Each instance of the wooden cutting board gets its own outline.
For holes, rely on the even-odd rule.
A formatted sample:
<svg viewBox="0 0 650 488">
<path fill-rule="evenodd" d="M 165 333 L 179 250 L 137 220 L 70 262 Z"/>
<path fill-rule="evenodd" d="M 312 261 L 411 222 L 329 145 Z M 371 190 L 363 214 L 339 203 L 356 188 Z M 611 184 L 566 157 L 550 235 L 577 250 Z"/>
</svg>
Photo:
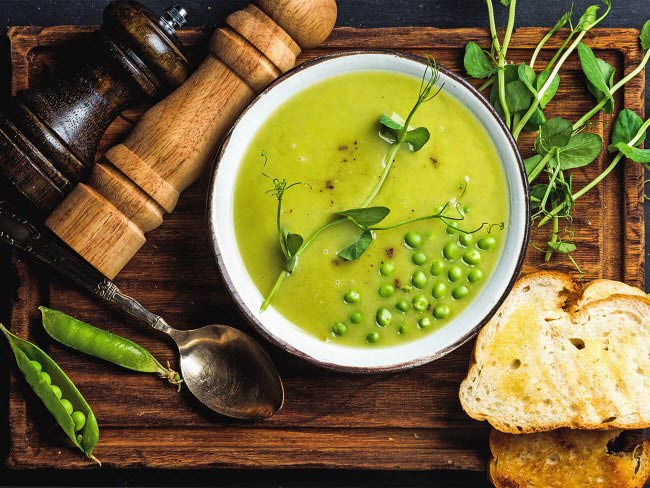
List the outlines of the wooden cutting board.
<svg viewBox="0 0 650 488">
<path fill-rule="evenodd" d="M 302 362 L 265 342 L 286 383 L 286 405 L 280 413 L 263 422 L 241 423 L 210 414 L 157 378 L 130 373 L 49 342 L 41 328 L 37 307 L 42 303 L 136 340 L 164 360 L 176 359 L 167 339 L 109 309 L 65 281 L 50 276 L 47 270 L 17 256 L 10 271 L 17 275 L 11 330 L 41 344 L 73 379 L 93 407 L 100 424 L 101 438 L 95 453 L 105 467 L 130 468 L 256 468 L 427 469 L 484 470 L 488 456 L 487 425 L 470 420 L 460 408 L 456 390 L 467 369 L 471 343 L 434 363 L 404 373 L 372 376 L 352 376 L 321 370 Z M 216 322 L 235 325 L 255 334 L 240 316 L 220 280 L 216 266 L 209 251 L 204 214 L 207 176 L 183 195 L 176 211 L 149 238 L 141 251 L 116 280 L 119 286 L 176 327 L 187 328 Z M 577 251 L 575 257 L 588 278 L 607 277 L 642 286 L 644 261 L 643 176 L 640 165 L 626 164 L 577 204 L 575 215 Z M 18 468 L 76 468 L 93 466 L 67 446 L 60 432 L 14 370 L 10 387 L 11 450 L 8 465 Z M 339 28 L 323 48 L 304 53 L 303 60 L 341 50 L 392 49 L 433 56 L 440 63 L 461 73 L 464 44 L 472 40 L 488 46 L 488 33 L 481 29 L 438 30 L 433 28 L 361 29 Z M 61 57 L 62 47 L 73 38 L 87 34 L 93 27 L 17 27 L 10 29 L 14 90 L 24 89 L 46 78 Z M 638 63 L 642 56 L 634 29 L 600 29 L 586 39 L 599 55 L 615 66 L 619 75 Z M 593 105 L 574 55 L 562 73 L 561 88 L 548 112 L 575 120 Z M 513 39 L 512 60 L 528 59 L 544 29 L 519 29 Z M 129 110 L 112 125 L 101 144 L 100 154 L 123 137 L 143 110 Z M 639 76 L 617 95 L 616 102 L 643 114 L 644 77 Z M 202 29 L 181 32 L 182 40 L 201 58 L 208 32 Z M 608 157 L 574 173 L 577 189 L 603 169 Z M 612 117 L 600 115 L 591 129 L 608 138 Z M 541 261 L 539 252 L 530 247 L 524 271 L 539 270 Z M 570 263 L 558 256 L 546 268 L 572 271 Z M 543 50 L 541 59 L 548 59 L 559 42 L 553 40 Z M 532 136 L 521 141 L 524 157 L 532 150 Z M 533 241 L 545 242 L 547 230 L 533 233 Z"/>
</svg>

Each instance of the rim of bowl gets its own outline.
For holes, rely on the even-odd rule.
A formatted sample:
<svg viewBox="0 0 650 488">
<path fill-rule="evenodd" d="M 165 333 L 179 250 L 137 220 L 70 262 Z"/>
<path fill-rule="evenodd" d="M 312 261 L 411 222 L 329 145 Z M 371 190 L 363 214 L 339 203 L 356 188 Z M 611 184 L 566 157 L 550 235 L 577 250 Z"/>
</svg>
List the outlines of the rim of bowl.
<svg viewBox="0 0 650 488">
<path fill-rule="evenodd" d="M 295 356 L 312 364 L 331 370 L 348 373 L 363 374 L 398 372 L 414 368 L 442 358 L 475 337 L 487 322 L 493 317 L 510 293 L 521 271 L 529 239 L 530 223 L 529 187 L 524 164 L 516 142 L 500 116 L 489 102 L 477 89 L 461 76 L 438 64 L 437 70 L 461 85 L 486 108 L 496 122 L 509 144 L 510 149 L 513 153 L 524 193 L 524 210 L 525 220 L 521 244 L 517 252 L 516 264 L 504 290 L 491 309 L 469 330 L 449 345 L 431 354 L 414 359 L 383 366 L 356 366 L 344 365 L 315 358 L 277 335 L 270 332 L 252 312 L 242 298 L 229 274 L 219 246 L 214 224 L 215 220 L 212 203 L 215 196 L 216 182 L 220 163 L 229 146 L 233 133 L 247 113 L 264 97 L 277 86 L 286 80 L 312 67 L 338 58 L 365 55 L 386 55 L 413 61 L 425 66 L 427 60 L 421 56 L 389 50 L 374 49 L 338 52 L 318 57 L 300 64 L 273 82 L 256 96 L 242 112 L 224 137 L 214 162 L 209 185 L 206 204 L 207 227 L 212 252 L 225 285 L 245 319 L 268 341 Z M 301 90 L 297 90 L 292 96 L 297 95 Z M 463 106 L 463 102 L 454 97 Z"/>
</svg>

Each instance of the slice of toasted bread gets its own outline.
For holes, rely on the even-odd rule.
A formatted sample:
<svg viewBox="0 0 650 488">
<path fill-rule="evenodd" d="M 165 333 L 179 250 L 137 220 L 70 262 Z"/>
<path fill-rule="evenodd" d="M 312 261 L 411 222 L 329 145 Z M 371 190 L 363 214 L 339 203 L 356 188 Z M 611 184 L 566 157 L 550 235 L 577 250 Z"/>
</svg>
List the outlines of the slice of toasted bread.
<svg viewBox="0 0 650 488">
<path fill-rule="evenodd" d="M 496 488 L 642 488 L 650 474 L 650 442 L 642 438 L 628 439 L 625 446 L 616 446 L 621 431 L 586 431 L 562 429 L 556 431 L 523 435 L 506 434 L 493 430 L 490 437 L 490 447 L 492 455 L 489 466 L 489 476 Z M 629 435 L 625 432 L 621 437 Z"/>
<path fill-rule="evenodd" d="M 465 411 L 476 420 L 487 420 L 498 430 L 511 433 L 525 433 L 545 431 L 566 427 L 585 429 L 630 429 L 650 427 L 650 300 L 644 293 L 632 292 L 623 285 L 613 285 L 609 282 L 597 282 L 586 290 L 584 298 L 580 298 L 578 287 L 567 275 L 549 272 L 540 272 L 522 278 L 494 317 L 479 334 L 468 374 L 460 389 L 460 400 Z M 610 285 L 616 293 L 609 297 L 605 291 Z"/>
</svg>

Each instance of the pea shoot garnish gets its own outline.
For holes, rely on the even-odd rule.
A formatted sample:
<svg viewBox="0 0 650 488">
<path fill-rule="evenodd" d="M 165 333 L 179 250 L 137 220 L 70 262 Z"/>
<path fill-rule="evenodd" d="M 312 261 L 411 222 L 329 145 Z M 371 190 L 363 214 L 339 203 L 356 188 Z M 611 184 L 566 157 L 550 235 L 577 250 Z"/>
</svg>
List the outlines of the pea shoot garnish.
<svg viewBox="0 0 650 488">
<path fill-rule="evenodd" d="M 360 228 L 360 233 L 356 241 L 338 253 L 339 257 L 346 260 L 353 260 L 358 258 L 368 249 L 374 238 L 372 226 L 382 221 L 391 210 L 383 207 L 369 207 L 382 188 L 391 169 L 394 161 L 401 148 L 406 145 L 412 152 L 416 152 L 426 145 L 430 137 L 429 131 L 423 127 L 412 129 L 410 124 L 419 108 L 436 97 L 442 88 L 439 84 L 440 74 L 434 60 L 429 60 L 422 78 L 417 100 L 402 125 L 392 118 L 382 114 L 379 120 L 381 136 L 390 142 L 390 146 L 383 159 L 383 171 L 377 183 L 368 196 L 363 200 L 358 209 L 333 214 L 329 220 L 314 231 L 306 239 L 298 234 L 289 233 L 283 229 L 280 220 L 283 194 L 297 183 L 290 184 L 285 180 L 270 177 L 274 186 L 270 193 L 276 196 L 278 202 L 277 221 L 278 240 L 286 262 L 270 293 L 261 306 L 262 311 L 266 310 L 285 280 L 296 268 L 300 256 L 324 231 L 347 222 L 352 222 Z"/>
<path fill-rule="evenodd" d="M 577 247 L 571 240 L 574 232 L 572 214 L 576 201 L 602 181 L 617 165 L 623 157 L 644 165 L 650 163 L 650 155 L 635 146 L 643 140 L 646 128 L 639 117 L 622 110 L 616 122 L 609 151 L 619 153 L 602 173 L 578 191 L 574 191 L 571 171 L 591 164 L 602 153 L 603 141 L 599 135 L 585 131 L 589 121 L 601 111 L 611 115 L 614 111 L 614 96 L 623 86 L 642 72 L 650 60 L 650 20 L 644 24 L 639 40 L 645 55 L 639 65 L 615 83 L 615 68 L 595 54 L 583 41 L 589 31 L 602 22 L 611 11 L 611 0 L 602 0 L 605 9 L 599 16 L 601 5 L 590 5 L 574 25 L 572 19 L 573 11 L 566 12 L 540 41 L 528 63 L 509 64 L 506 58 L 516 14 L 516 1 L 502 0 L 502 4 L 509 7 L 507 27 L 502 43 L 497 34 L 492 0 L 486 0 L 492 43 L 489 51 L 482 50 L 478 44 L 471 42 L 466 45 L 464 64 L 466 71 L 471 77 L 488 80 L 478 89 L 483 91 L 491 86 L 490 100 L 517 141 L 523 131 L 538 131 L 535 147 L 536 153 L 525 161 L 529 182 L 533 183 L 541 176 L 545 176 L 547 181 L 531 185 L 532 219 L 539 227 L 551 223 L 551 237 L 542 249 L 548 262 L 554 253 L 566 255 L 580 273 L 580 268 L 572 256 Z M 588 89 L 597 103 L 575 123 L 559 118 L 547 119 L 544 110 L 557 93 L 560 83 L 560 70 L 571 55 L 577 52 Z M 535 71 L 538 57 L 544 45 L 568 25 L 568 35 L 541 72 Z M 561 226 L 560 219 L 565 219 L 569 225 Z"/>
</svg>

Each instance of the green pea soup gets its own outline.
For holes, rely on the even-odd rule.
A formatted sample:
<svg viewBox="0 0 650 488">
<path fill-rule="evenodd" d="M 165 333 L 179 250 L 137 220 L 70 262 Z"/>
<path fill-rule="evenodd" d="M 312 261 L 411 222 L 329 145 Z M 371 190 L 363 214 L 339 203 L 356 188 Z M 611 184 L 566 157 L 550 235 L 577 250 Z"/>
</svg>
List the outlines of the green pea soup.
<svg viewBox="0 0 650 488">
<path fill-rule="evenodd" d="M 370 206 L 386 206 L 392 211 L 379 227 L 436 213 L 447 204 L 444 213 L 458 220 L 425 220 L 384 231 L 375 231 L 373 243 L 359 259 L 345 262 L 336 253 L 356 240 L 361 231 L 350 222 L 325 230 L 299 258 L 299 264 L 273 299 L 272 306 L 296 326 L 321 340 L 354 347 L 383 347 L 415 340 L 444 326 L 474 300 L 497 265 L 506 233 L 500 227 L 481 224 L 508 224 L 508 193 L 505 174 L 492 140 L 474 115 L 444 89 L 436 98 L 420 107 L 410 126 L 428 128 L 432 137 L 418 153 L 403 147 L 397 155 L 386 182 Z M 390 143 L 379 136 L 379 116 L 395 114 L 405 119 L 417 99 L 421 79 L 393 72 L 371 71 L 340 75 L 323 81 L 295 95 L 276 110 L 252 137 L 237 177 L 234 202 L 235 236 L 247 270 L 262 295 L 268 296 L 285 263 L 280 247 L 276 222 L 277 203 L 269 176 L 299 184 L 284 193 L 281 226 L 306 237 L 332 217 L 334 212 L 358 208 L 377 183 L 383 170 Z"/>
</svg>

